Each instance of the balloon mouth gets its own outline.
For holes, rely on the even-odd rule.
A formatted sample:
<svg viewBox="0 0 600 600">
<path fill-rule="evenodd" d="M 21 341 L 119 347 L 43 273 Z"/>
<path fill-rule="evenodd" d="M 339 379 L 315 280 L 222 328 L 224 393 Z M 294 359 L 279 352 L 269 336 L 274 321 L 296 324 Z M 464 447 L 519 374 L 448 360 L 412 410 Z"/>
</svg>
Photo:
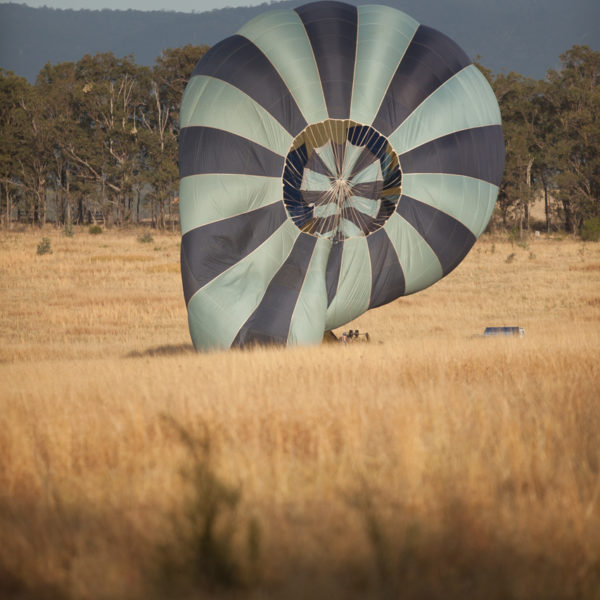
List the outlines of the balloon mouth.
<svg viewBox="0 0 600 600">
<path fill-rule="evenodd" d="M 289 217 L 301 231 L 319 237 L 324 237 L 336 242 L 352 237 L 367 236 L 381 228 L 395 211 L 401 194 L 402 175 L 398 156 L 387 139 L 371 127 L 348 120 L 330 119 L 323 122 L 309 125 L 295 138 L 287 155 L 283 175 L 284 203 Z"/>
</svg>

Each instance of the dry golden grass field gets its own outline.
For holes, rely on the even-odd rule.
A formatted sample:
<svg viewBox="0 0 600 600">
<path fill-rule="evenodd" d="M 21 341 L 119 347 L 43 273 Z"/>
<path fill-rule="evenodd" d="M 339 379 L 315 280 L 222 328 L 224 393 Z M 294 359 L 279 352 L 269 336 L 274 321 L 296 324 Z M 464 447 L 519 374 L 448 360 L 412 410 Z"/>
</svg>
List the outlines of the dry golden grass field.
<svg viewBox="0 0 600 600">
<path fill-rule="evenodd" d="M 179 272 L 179 236 L 155 233 L 152 243 L 139 242 L 140 230 L 110 231 L 95 236 L 77 228 L 73 237 L 49 229 L 0 234 L 0 597 L 10 599 L 179 599 L 208 598 L 387 599 L 398 598 L 459 599 L 600 598 L 600 245 L 571 239 L 532 238 L 525 245 L 485 236 L 451 275 L 427 290 L 372 311 L 346 327 L 370 332 L 371 342 L 292 349 L 264 349 L 198 354 L 191 349 Z M 481 338 L 487 325 L 519 325 L 527 331 L 524 338 Z M 52 253 L 38 255 L 35 250 L 43 235 L 50 238 Z"/>
</svg>

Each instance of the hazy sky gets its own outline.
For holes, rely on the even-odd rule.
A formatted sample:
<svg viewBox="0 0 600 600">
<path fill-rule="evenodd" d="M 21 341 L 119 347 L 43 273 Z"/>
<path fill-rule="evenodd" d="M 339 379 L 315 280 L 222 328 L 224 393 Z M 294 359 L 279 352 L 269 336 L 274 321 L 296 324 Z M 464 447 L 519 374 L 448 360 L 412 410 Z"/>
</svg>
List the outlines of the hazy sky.
<svg viewBox="0 0 600 600">
<path fill-rule="evenodd" d="M 89 9 L 98 10 L 104 8 L 125 10 L 129 9 L 142 10 L 162 10 L 188 12 L 199 12 L 231 6 L 242 6 L 257 5 L 269 0 L 28 0 L 24 1 L 18 0 L 0 0 L 1 3 L 13 2 L 19 4 L 26 4 L 32 7 L 48 6 L 52 8 L 71 9 Z"/>
</svg>

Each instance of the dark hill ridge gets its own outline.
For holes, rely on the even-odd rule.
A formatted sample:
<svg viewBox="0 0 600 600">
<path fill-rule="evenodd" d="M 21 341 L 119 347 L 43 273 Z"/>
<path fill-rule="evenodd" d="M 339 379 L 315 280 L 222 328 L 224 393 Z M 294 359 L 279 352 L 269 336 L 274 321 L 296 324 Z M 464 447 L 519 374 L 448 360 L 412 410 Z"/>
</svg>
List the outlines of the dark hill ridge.
<svg viewBox="0 0 600 600">
<path fill-rule="evenodd" d="M 118 56 L 133 54 L 139 64 L 151 65 L 163 49 L 188 44 L 212 44 L 232 34 L 251 18 L 266 10 L 277 8 L 292 8 L 306 1 L 283 1 L 252 7 L 227 8 L 200 13 L 187 13 L 162 11 L 64 10 L 46 8 L 32 8 L 22 4 L 0 4 L 0 66 L 33 80 L 45 62 L 76 61 L 86 54 L 111 51 Z M 575 44 L 587 45 L 595 50 L 600 49 L 600 2 L 596 0 L 456 0 L 382 0 L 376 2 L 348 0 L 354 4 L 386 4 L 403 10 L 422 23 L 443 31 L 461 45 L 470 57 L 480 56 L 480 62 L 494 72 L 514 71 L 540 80 L 548 69 L 558 67 L 560 54 Z"/>
</svg>

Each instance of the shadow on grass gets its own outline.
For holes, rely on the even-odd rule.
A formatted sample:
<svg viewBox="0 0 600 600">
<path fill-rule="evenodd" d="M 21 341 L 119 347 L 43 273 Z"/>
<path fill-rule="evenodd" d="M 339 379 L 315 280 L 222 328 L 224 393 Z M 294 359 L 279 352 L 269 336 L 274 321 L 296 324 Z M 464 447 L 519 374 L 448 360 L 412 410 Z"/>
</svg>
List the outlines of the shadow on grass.
<svg viewBox="0 0 600 600">
<path fill-rule="evenodd" d="M 171 541 L 160 546 L 158 563 L 155 569 L 155 580 L 161 597 L 200 598 L 206 594 L 247 589 L 258 581 L 256 570 L 259 556 L 260 534 L 257 522 L 247 515 L 240 514 L 241 488 L 224 481 L 215 470 L 211 437 L 208 427 L 199 435 L 193 433 L 171 418 L 164 415 L 163 421 L 175 434 L 179 442 L 187 451 L 189 460 L 180 473 L 185 484 L 181 508 L 172 514 L 173 535 Z"/>
<path fill-rule="evenodd" d="M 492 522 L 480 517 L 474 509 L 458 499 L 448 499 L 444 516 L 438 525 L 413 518 L 379 502 L 366 483 L 362 481 L 346 499 L 348 506 L 355 510 L 363 525 L 368 551 L 355 559 L 350 558 L 341 571 L 347 575 L 363 574 L 357 587 L 369 598 L 419 600 L 423 598 L 434 600 L 449 600 L 469 598 L 473 600 L 492 600 L 540 598 L 566 599 L 573 598 L 596 600 L 600 598 L 600 558 L 593 552 L 586 551 L 586 544 L 566 533 L 555 535 L 550 531 L 546 540 L 530 541 L 526 535 L 511 536 L 511 532 L 496 528 Z M 596 538 L 590 545 L 595 546 L 598 538 L 591 531 L 587 540 Z"/>
<path fill-rule="evenodd" d="M 17 496 L 0 497 L 0 597 L 4 600 L 97 600 L 122 597 L 131 600 L 307 600 L 532 600 L 600 600 L 600 558 L 597 553 L 600 530 L 592 519 L 585 533 L 572 532 L 569 524 L 557 524 L 537 538 L 528 531 L 504 531 L 465 502 L 449 501 L 439 522 L 428 522 L 360 482 L 344 496 L 348 521 L 358 519 L 363 535 L 351 536 L 345 550 L 333 537 L 345 534 L 317 515 L 298 514 L 284 525 L 292 535 L 281 536 L 276 516 L 256 522 L 243 504 L 241 486 L 223 479 L 218 468 L 218 452 L 209 431 L 192 432 L 166 417 L 165 426 L 173 432 L 173 440 L 188 451 L 180 473 L 184 483 L 180 504 L 170 514 L 150 515 L 148 523 L 158 524 L 167 515 L 168 529 L 139 527 L 126 512 L 93 505 L 84 497 L 68 502 L 60 487 L 53 491 L 54 502 L 46 503 Z M 306 531 L 319 522 L 320 550 L 302 546 Z M 108 572 L 111 578 L 98 590 Z"/>
<path fill-rule="evenodd" d="M 68 596 L 63 593 L 57 586 L 40 581 L 36 581 L 35 578 L 19 572 L 16 569 L 9 567 L 0 559 L 0 597 L 8 599 L 25 600 L 67 600 Z"/>
<path fill-rule="evenodd" d="M 165 345 L 147 349 L 142 351 L 132 351 L 125 356 L 128 358 L 152 357 L 163 356 L 173 356 L 185 354 L 197 354 L 192 344 L 179 344 L 177 345 Z"/>
</svg>

